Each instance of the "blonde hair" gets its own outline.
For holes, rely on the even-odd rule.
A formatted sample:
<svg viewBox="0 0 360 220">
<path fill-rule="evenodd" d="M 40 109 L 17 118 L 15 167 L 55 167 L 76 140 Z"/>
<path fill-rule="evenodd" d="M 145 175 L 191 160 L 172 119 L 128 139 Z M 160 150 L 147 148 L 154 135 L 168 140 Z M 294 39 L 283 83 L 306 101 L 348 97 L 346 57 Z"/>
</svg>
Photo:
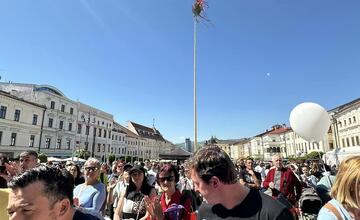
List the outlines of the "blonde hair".
<svg viewBox="0 0 360 220">
<path fill-rule="evenodd" d="M 360 209 L 360 198 L 359 194 L 360 180 L 360 156 L 351 156 L 342 161 L 339 167 L 335 182 L 331 190 L 331 196 L 335 199 L 342 204 L 348 209 Z"/>
<path fill-rule="evenodd" d="M 88 160 L 84 163 L 87 164 L 93 164 L 98 168 L 102 167 L 101 166 L 101 164 L 98 159 L 94 158 L 88 158 Z"/>
</svg>

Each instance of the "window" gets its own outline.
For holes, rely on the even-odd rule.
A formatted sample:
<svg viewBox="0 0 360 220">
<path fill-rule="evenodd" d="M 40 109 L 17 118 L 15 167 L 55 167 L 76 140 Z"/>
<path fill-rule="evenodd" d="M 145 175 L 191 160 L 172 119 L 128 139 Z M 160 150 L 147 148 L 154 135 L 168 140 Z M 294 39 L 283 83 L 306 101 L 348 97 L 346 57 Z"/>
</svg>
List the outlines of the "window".
<svg viewBox="0 0 360 220">
<path fill-rule="evenodd" d="M 93 135 L 95 138 L 96 134 L 96 130 L 97 130 L 94 126 L 93 131 Z"/>
<path fill-rule="evenodd" d="M 71 106 L 70 110 L 70 114 L 73 115 L 73 108 Z"/>
<path fill-rule="evenodd" d="M 67 140 L 67 144 L 66 144 L 68 151 L 70 148 L 71 144 L 71 140 Z"/>
<path fill-rule="evenodd" d="M 90 130 L 90 127 L 89 126 L 86 126 L 86 131 L 85 132 L 86 135 L 89 135 L 89 130 Z M 80 127 L 81 128 L 81 127 Z M 81 129 L 80 129 L 81 130 Z"/>
<path fill-rule="evenodd" d="M 45 148 L 49 149 L 50 148 L 51 140 L 50 138 L 46 138 L 45 143 Z"/>
<path fill-rule="evenodd" d="M 20 110 L 16 109 L 15 112 L 14 117 L 14 121 L 19 121 L 20 117 Z"/>
<path fill-rule="evenodd" d="M 61 105 L 61 112 L 65 112 L 65 105 Z"/>
<path fill-rule="evenodd" d="M 0 111 L 0 118 L 5 119 L 6 115 L 7 107 L 5 106 L 1 106 Z"/>
<path fill-rule="evenodd" d="M 114 140 L 114 135 L 112 135 L 112 140 Z"/>
<path fill-rule="evenodd" d="M 101 145 L 99 143 L 97 147 L 97 152 L 100 152 L 100 149 Z"/>
<path fill-rule="evenodd" d="M 55 109 L 55 102 L 53 101 L 51 101 L 50 106 L 51 109 Z"/>
<path fill-rule="evenodd" d="M 72 123 L 69 123 L 68 128 L 69 131 L 72 131 Z"/>
<path fill-rule="evenodd" d="M 106 138 L 107 136 L 106 135 L 107 133 L 105 129 L 104 131 L 104 136 L 102 137 Z"/>
<path fill-rule="evenodd" d="M 99 128 L 99 132 L 98 137 L 101 137 L 102 130 L 103 129 Z"/>
<path fill-rule="evenodd" d="M 103 144 L 103 151 L 104 153 L 106 149 L 106 145 L 104 144 Z"/>
<path fill-rule="evenodd" d="M 61 149 L 61 138 L 58 138 L 56 144 L 56 149 Z"/>
<path fill-rule="evenodd" d="M 351 137 L 352 146 L 355 146 L 355 138 L 353 137 Z"/>
<path fill-rule="evenodd" d="M 110 144 L 108 144 L 108 152 L 110 152 Z"/>
<path fill-rule="evenodd" d="M 342 147 L 345 147 L 345 139 L 343 137 L 342 142 Z"/>
<path fill-rule="evenodd" d="M 109 131 L 109 140 L 111 136 L 111 131 Z"/>
<path fill-rule="evenodd" d="M 1 146 L 3 132 L 1 130 L 0 133 L 0 144 Z"/>
<path fill-rule="evenodd" d="M 30 135 L 29 146 L 30 147 L 34 147 L 35 135 Z"/>
<path fill-rule="evenodd" d="M 353 116 L 353 122 L 356 123 L 356 118 L 357 117 Z"/>
<path fill-rule="evenodd" d="M 48 125 L 49 128 L 52 128 L 53 126 L 53 119 L 51 118 L 49 118 Z"/>
<path fill-rule="evenodd" d="M 346 138 L 347 147 L 351 146 L 350 145 L 350 143 L 349 138 Z"/>
<path fill-rule="evenodd" d="M 33 117 L 32 125 L 33 123 L 33 125 L 37 125 L 37 123 L 38 115 L 34 114 Z"/>
<path fill-rule="evenodd" d="M 15 146 L 16 142 L 16 138 L 17 134 L 16 133 L 12 133 L 11 135 L 11 139 L 10 146 Z"/>
<path fill-rule="evenodd" d="M 351 118 L 349 118 L 348 120 L 349 122 L 349 126 L 351 123 Z"/>
<path fill-rule="evenodd" d="M 346 120 L 344 120 L 344 126 L 346 126 Z"/>
<path fill-rule="evenodd" d="M 63 128 L 63 123 L 64 125 L 63 121 L 60 121 L 59 128 L 60 129 L 62 130 Z"/>
<path fill-rule="evenodd" d="M 360 144 L 359 140 L 359 136 L 356 136 L 356 145 L 359 146 Z M 1 138 L 0 140 L 1 142 Z"/>
<path fill-rule="evenodd" d="M 338 125 L 341 129 L 342 125 L 342 124 L 339 120 Z"/>
<path fill-rule="evenodd" d="M 81 134 L 82 129 L 82 125 L 80 124 L 78 124 L 78 126 L 77 133 L 80 134 Z"/>
<path fill-rule="evenodd" d="M 87 142 L 85 142 L 85 150 L 88 150 L 88 147 L 89 143 Z"/>
</svg>

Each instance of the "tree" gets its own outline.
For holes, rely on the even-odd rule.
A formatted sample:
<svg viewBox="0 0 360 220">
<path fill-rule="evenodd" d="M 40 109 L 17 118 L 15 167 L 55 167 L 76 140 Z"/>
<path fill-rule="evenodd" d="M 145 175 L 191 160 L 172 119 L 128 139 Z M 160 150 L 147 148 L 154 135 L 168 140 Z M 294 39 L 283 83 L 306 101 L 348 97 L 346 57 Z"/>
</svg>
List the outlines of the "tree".
<svg viewBox="0 0 360 220">
<path fill-rule="evenodd" d="M 43 153 L 40 153 L 38 156 L 39 161 L 40 159 L 40 163 L 46 163 L 47 161 L 47 155 Z"/>
<path fill-rule="evenodd" d="M 109 154 L 108 159 L 109 164 L 110 164 L 114 163 L 112 162 L 115 161 L 115 155 L 111 154 Z"/>
<path fill-rule="evenodd" d="M 78 149 L 80 150 L 77 150 L 74 152 L 74 156 L 87 160 L 90 156 L 90 152 L 86 150 L 82 149 Z"/>
<path fill-rule="evenodd" d="M 324 153 L 322 152 L 313 151 L 309 153 L 306 155 L 307 160 L 308 159 L 321 159 L 321 158 Z M 319 156 L 320 154 L 320 158 Z"/>
</svg>

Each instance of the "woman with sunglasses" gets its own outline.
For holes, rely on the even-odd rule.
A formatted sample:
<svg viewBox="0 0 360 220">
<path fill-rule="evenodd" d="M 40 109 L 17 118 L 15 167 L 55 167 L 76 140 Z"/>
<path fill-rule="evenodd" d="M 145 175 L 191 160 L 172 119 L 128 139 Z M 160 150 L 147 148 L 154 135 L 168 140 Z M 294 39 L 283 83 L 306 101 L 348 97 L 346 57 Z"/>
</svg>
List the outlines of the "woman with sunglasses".
<svg viewBox="0 0 360 220">
<path fill-rule="evenodd" d="M 105 185 L 98 181 L 100 170 L 101 164 L 97 159 L 93 158 L 89 158 L 84 165 L 84 169 L 85 183 L 79 185 L 75 187 L 73 195 L 74 195 L 74 205 L 84 208 L 91 211 L 100 212 L 106 197 Z"/>
<path fill-rule="evenodd" d="M 156 192 L 154 188 L 148 184 L 147 179 L 145 175 L 145 170 L 141 165 L 136 165 L 130 169 L 129 174 L 130 175 L 129 184 L 121 193 L 120 198 L 117 205 L 114 216 L 114 220 L 118 220 L 122 219 L 123 220 L 128 219 L 141 220 L 145 220 L 149 215 L 146 210 L 144 199 L 145 196 L 149 196 L 151 198 L 156 196 Z"/>
<path fill-rule="evenodd" d="M 176 185 L 179 180 L 179 173 L 174 165 L 170 164 L 167 164 L 162 166 L 160 170 L 157 174 L 157 182 L 161 189 L 162 193 L 159 200 L 148 198 L 145 199 L 146 205 L 147 210 L 151 216 L 152 219 L 164 220 L 181 220 L 189 220 L 191 211 L 191 197 L 187 196 L 186 194 L 182 195 L 176 187 Z"/>
</svg>

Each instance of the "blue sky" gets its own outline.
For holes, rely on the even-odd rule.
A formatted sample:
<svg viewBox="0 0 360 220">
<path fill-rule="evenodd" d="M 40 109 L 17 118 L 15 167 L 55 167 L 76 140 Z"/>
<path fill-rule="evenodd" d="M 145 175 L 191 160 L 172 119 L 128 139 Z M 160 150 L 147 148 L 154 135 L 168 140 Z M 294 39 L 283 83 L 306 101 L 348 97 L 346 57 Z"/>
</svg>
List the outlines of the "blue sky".
<svg viewBox="0 0 360 220">
<path fill-rule="evenodd" d="M 123 125 L 128 119 L 151 127 L 155 117 L 155 125 L 167 139 L 175 143 L 183 142 L 184 136 L 193 139 L 193 19 L 191 11 L 192 0 L 114 0 L 100 1 L 94 0 L 20 1 L 6 0 L 0 2 L 0 74 L 3 81 L 54 85 L 70 98 L 96 107 L 114 115 L 116 121 Z M 208 0 L 209 7 L 206 12 L 211 23 L 202 22 L 198 26 L 198 48 L 197 59 L 198 81 L 198 139 L 203 140 L 213 135 L 223 139 L 248 137 L 258 134 L 276 123 L 289 123 L 289 114 L 296 105 L 305 101 L 312 101 L 330 109 L 359 97 L 360 65 L 360 1 L 310 0 L 297 1 L 287 0 L 265 0 L 261 1 L 237 0 Z"/>
</svg>

